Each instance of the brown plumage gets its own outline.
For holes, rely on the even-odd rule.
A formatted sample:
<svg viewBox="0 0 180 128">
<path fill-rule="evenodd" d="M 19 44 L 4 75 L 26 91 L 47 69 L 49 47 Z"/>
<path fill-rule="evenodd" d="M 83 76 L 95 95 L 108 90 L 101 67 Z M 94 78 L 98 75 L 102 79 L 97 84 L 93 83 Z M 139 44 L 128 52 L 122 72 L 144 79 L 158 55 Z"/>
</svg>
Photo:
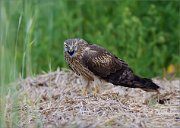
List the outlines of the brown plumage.
<svg viewBox="0 0 180 128">
<path fill-rule="evenodd" d="M 152 80 L 146 78 L 142 78 L 134 74 L 132 70 L 128 65 L 128 64 L 123 61 L 112 54 L 105 49 L 101 47 L 96 45 L 92 45 L 88 44 L 85 40 L 81 39 L 69 39 L 64 42 L 64 45 L 65 59 L 73 71 L 77 74 L 82 76 L 86 83 L 86 85 L 83 91 L 83 95 L 86 91 L 86 87 L 87 88 L 90 82 L 92 82 L 94 86 L 95 90 L 94 94 L 96 95 L 97 91 L 98 91 L 97 86 L 101 84 L 102 84 L 103 81 L 113 83 L 111 84 L 118 85 L 133 88 L 140 88 L 146 91 L 157 91 L 159 87 L 159 86 L 152 82 Z"/>
</svg>

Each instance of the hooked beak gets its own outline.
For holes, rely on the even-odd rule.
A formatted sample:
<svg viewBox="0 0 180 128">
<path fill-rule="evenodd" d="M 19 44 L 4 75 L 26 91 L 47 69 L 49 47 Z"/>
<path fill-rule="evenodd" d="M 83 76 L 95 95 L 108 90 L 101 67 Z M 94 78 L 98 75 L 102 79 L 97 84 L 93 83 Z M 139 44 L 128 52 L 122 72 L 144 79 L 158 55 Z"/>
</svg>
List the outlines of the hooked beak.
<svg viewBox="0 0 180 128">
<path fill-rule="evenodd" d="M 71 57 L 74 53 L 74 50 L 72 49 L 71 48 L 68 52 L 70 56 L 71 54 Z"/>
</svg>

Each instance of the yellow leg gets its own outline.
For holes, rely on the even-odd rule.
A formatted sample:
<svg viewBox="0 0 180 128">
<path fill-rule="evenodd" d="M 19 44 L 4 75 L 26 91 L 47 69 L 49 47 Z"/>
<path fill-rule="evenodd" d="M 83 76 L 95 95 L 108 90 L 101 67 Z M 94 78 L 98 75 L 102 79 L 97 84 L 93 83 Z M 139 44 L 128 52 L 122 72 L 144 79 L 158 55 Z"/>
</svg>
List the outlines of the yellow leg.
<svg viewBox="0 0 180 128">
<path fill-rule="evenodd" d="M 82 96 L 85 96 L 87 93 L 87 89 L 89 85 L 89 80 L 86 85 L 82 90 Z"/>
<path fill-rule="evenodd" d="M 87 87 L 84 87 L 82 90 L 82 96 L 85 96 L 87 93 Z"/>
<path fill-rule="evenodd" d="M 94 88 L 94 94 L 92 95 L 97 96 L 98 92 L 99 94 L 99 89 L 97 85 L 95 85 Z"/>
</svg>

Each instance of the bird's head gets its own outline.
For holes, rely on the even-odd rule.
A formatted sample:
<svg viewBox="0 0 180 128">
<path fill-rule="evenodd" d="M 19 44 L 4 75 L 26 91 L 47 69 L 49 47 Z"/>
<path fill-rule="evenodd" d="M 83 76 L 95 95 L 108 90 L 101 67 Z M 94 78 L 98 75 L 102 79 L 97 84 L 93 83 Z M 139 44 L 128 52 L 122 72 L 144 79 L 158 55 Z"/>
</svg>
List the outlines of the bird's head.
<svg viewBox="0 0 180 128">
<path fill-rule="evenodd" d="M 75 56 L 78 51 L 79 50 L 83 47 L 82 46 L 86 45 L 88 43 L 84 40 L 82 39 L 78 39 L 77 38 L 73 39 L 69 39 L 64 41 L 64 52 L 69 54 L 71 57 Z"/>
</svg>

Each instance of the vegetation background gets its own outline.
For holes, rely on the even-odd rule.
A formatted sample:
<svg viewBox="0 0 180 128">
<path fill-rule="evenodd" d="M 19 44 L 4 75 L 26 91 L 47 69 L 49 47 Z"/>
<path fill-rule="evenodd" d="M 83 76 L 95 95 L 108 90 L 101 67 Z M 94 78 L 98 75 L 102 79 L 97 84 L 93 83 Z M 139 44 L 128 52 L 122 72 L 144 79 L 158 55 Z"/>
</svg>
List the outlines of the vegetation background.
<svg viewBox="0 0 180 128">
<path fill-rule="evenodd" d="M 122 59 L 123 59 L 134 69 L 137 74 L 147 77 L 154 77 L 158 76 L 162 77 L 164 73 L 169 67 L 176 71 L 176 75 L 179 76 L 179 69 L 180 59 L 179 55 L 180 45 L 179 41 L 180 29 L 179 19 L 180 3 L 178 0 L 153 1 L 145 0 L 134 1 L 130 0 L 50 0 L 0 0 L 0 85 L 1 97 L 5 94 L 9 93 L 9 86 L 6 84 L 14 81 L 20 76 L 24 78 L 35 74 L 39 74 L 43 71 L 55 70 L 59 67 L 61 68 L 66 66 L 63 56 L 63 41 L 69 38 L 83 38 L 91 43 L 95 43 L 104 47 Z M 1 98 L 1 116 L 4 111 L 3 106 L 5 101 Z M 16 88 L 11 89 L 16 91 Z M 12 96 L 15 97 L 17 93 Z"/>
</svg>

